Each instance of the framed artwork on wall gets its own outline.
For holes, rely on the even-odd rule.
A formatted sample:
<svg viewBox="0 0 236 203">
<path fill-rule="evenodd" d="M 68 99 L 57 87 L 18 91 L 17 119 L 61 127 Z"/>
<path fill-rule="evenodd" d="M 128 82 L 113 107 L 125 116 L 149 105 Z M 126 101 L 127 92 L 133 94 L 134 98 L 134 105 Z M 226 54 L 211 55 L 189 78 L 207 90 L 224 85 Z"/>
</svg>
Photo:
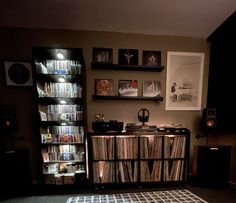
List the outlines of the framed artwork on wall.
<svg viewBox="0 0 236 203">
<path fill-rule="evenodd" d="M 113 62 L 113 52 L 112 48 L 93 48 L 93 62 L 96 63 L 105 63 L 112 64 Z"/>
<path fill-rule="evenodd" d="M 32 70 L 32 66 L 31 62 L 25 61 L 4 61 L 5 79 L 7 87 L 8 86 L 31 86 L 33 85 Z"/>
<path fill-rule="evenodd" d="M 143 50 L 143 65 L 150 66 L 161 66 L 161 51 L 151 51 Z"/>
<path fill-rule="evenodd" d="M 118 56 L 119 54 L 119 64 L 122 65 L 138 65 L 138 50 L 136 49 L 119 49 Z"/>
<path fill-rule="evenodd" d="M 203 77 L 204 59 L 204 53 L 184 52 L 167 52 L 167 62 L 166 85 L 166 110 L 201 110 L 202 90 Z"/>
<path fill-rule="evenodd" d="M 94 82 L 94 94 L 98 96 L 114 96 L 114 80 L 112 79 L 95 79 Z"/>
</svg>

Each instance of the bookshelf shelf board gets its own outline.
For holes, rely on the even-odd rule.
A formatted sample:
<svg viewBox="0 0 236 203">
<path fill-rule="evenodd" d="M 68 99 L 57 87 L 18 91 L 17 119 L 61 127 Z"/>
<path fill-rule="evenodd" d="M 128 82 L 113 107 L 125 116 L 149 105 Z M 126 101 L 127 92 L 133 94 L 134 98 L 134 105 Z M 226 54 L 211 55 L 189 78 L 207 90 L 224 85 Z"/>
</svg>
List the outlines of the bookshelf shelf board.
<svg viewBox="0 0 236 203">
<path fill-rule="evenodd" d="M 66 104 L 73 104 L 77 103 L 78 104 L 82 102 L 84 100 L 81 98 L 68 98 L 62 97 L 64 98 L 60 97 L 42 97 L 38 98 L 39 105 L 40 104 L 62 104 L 60 103 L 62 100 L 66 102 Z"/>
<path fill-rule="evenodd" d="M 40 143 L 43 145 L 81 145 L 79 144 L 84 145 L 84 143 L 80 142 L 49 142 L 47 143 Z"/>
<path fill-rule="evenodd" d="M 67 162 L 72 163 L 81 164 L 85 164 L 85 162 L 84 161 L 76 160 L 68 160 L 62 161 L 64 160 L 60 160 L 56 161 L 45 161 L 42 163 L 46 164 L 57 163 L 69 163 Z"/>
<path fill-rule="evenodd" d="M 75 126 L 82 125 L 85 123 L 82 121 L 64 121 L 66 122 L 62 121 L 64 122 L 56 121 L 42 121 L 40 122 L 41 126 Z"/>
<path fill-rule="evenodd" d="M 139 65 L 125 65 L 115 64 L 99 63 L 92 63 L 91 66 L 93 69 L 97 69 L 112 70 L 119 70 L 136 71 L 146 71 L 161 72 L 164 68 L 164 66 L 155 66 Z"/>
<path fill-rule="evenodd" d="M 150 97 L 134 96 L 104 96 L 92 95 L 92 99 L 97 100 L 148 100 L 159 101 L 163 101 L 163 97 Z"/>
<path fill-rule="evenodd" d="M 77 83 L 78 81 L 82 81 L 82 76 L 78 74 L 37 74 L 37 76 L 36 76 L 38 81 L 41 82 L 58 82 L 59 77 L 60 78 L 64 78 L 65 80 L 65 82 L 69 82 L 73 83 L 73 82 Z"/>
</svg>

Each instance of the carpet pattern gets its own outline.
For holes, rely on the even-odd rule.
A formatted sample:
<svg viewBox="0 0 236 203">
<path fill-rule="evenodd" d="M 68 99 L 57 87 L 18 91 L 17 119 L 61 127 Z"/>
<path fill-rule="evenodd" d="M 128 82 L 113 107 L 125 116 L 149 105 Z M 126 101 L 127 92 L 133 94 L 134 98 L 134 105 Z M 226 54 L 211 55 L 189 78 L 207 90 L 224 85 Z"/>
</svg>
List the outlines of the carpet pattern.
<svg viewBox="0 0 236 203">
<path fill-rule="evenodd" d="M 181 203 L 207 203 L 206 201 L 189 191 L 185 189 L 178 190 L 156 191 L 149 192 L 127 193 L 116 194 L 98 195 L 89 195 L 85 196 L 83 195 L 75 197 L 71 197 L 68 199 L 66 203 Z"/>
</svg>

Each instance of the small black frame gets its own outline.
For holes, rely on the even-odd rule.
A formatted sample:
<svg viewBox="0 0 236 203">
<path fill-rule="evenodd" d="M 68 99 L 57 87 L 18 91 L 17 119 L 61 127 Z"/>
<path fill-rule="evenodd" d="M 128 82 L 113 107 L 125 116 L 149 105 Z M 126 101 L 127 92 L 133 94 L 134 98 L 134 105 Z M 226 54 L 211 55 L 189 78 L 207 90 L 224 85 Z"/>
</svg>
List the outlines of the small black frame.
<svg viewBox="0 0 236 203">
<path fill-rule="evenodd" d="M 119 64 L 122 65 L 138 65 L 138 50 L 136 49 L 119 49 L 119 53 L 118 51 L 119 57 Z"/>
<path fill-rule="evenodd" d="M 112 64 L 113 62 L 113 49 L 111 48 L 98 48 L 94 47 L 93 50 L 93 63 L 101 63 Z"/>
</svg>

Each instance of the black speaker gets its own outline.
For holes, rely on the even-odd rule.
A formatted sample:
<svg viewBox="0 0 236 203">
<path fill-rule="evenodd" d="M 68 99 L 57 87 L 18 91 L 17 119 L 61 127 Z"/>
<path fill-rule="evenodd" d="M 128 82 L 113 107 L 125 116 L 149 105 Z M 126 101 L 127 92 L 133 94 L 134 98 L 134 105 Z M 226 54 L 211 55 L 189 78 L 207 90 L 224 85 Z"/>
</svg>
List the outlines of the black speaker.
<svg viewBox="0 0 236 203">
<path fill-rule="evenodd" d="M 201 126 L 203 131 L 208 132 L 214 131 L 214 130 L 217 126 L 217 112 L 216 108 L 206 108 L 204 109 L 203 110 L 202 115 Z"/>
<path fill-rule="evenodd" d="M 0 129 L 3 130 L 16 130 L 17 128 L 17 124 L 15 114 L 15 110 L 14 106 L 6 105 L 0 105 Z"/>
<path fill-rule="evenodd" d="M 138 120 L 143 123 L 144 126 L 145 122 L 148 122 L 150 113 L 149 112 L 147 109 L 143 108 L 139 110 L 138 115 Z"/>
</svg>

